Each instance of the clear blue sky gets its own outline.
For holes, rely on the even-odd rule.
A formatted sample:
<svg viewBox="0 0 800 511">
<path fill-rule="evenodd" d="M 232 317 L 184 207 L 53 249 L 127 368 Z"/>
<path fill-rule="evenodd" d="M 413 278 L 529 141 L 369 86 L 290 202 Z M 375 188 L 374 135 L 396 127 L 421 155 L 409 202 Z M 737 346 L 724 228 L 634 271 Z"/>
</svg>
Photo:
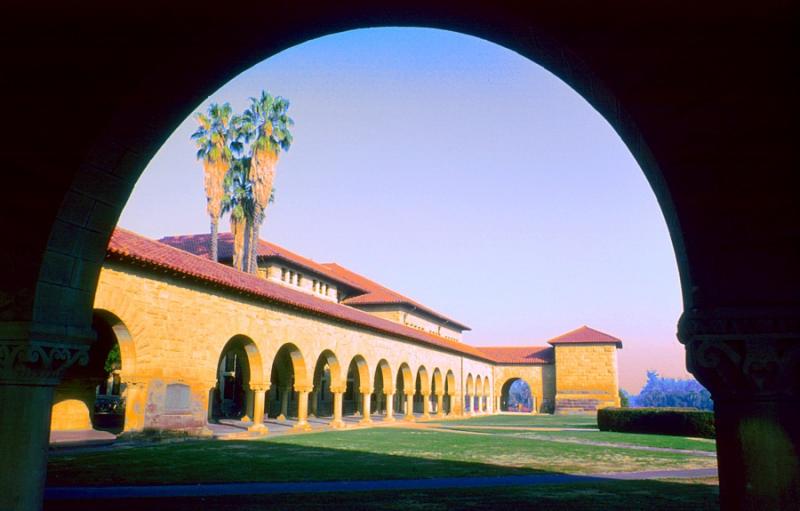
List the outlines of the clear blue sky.
<svg viewBox="0 0 800 511">
<path fill-rule="evenodd" d="M 465 341 L 479 345 L 543 344 L 546 339 L 585 324 L 622 338 L 626 346 L 619 353 L 621 386 L 637 393 L 650 367 L 667 376 L 685 377 L 683 350 L 674 336 L 681 307 L 677 267 L 665 223 L 645 177 L 616 132 L 584 99 L 547 70 L 509 50 L 483 40 L 456 33 L 423 29 L 368 29 L 324 37 L 284 51 L 233 79 L 206 101 L 229 102 L 239 111 L 263 89 L 290 99 L 296 141 L 277 166 L 276 203 L 270 206 L 261 236 L 321 262 L 336 261 L 473 327 Z M 151 237 L 208 231 L 201 170 L 190 135 L 196 125 L 190 117 L 175 130 L 145 170 L 120 220 L 120 225 Z"/>
</svg>

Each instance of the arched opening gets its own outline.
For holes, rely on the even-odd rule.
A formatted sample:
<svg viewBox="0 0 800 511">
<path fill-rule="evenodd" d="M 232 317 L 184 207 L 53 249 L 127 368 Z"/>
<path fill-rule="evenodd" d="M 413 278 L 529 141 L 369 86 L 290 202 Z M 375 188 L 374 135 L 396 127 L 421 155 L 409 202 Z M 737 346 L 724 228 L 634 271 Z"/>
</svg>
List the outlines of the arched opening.
<svg viewBox="0 0 800 511">
<path fill-rule="evenodd" d="M 447 415 L 453 414 L 452 404 L 453 406 L 452 396 L 455 395 L 455 378 L 454 373 L 449 369 L 445 378 L 445 383 L 444 410 Z"/>
<path fill-rule="evenodd" d="M 395 384 L 395 412 L 400 415 L 405 415 L 406 418 L 410 417 L 413 412 L 413 406 L 409 407 L 411 400 L 408 396 L 413 394 L 415 388 L 412 373 L 407 363 L 402 363 L 398 369 Z"/>
<path fill-rule="evenodd" d="M 482 412 L 482 402 L 481 404 L 482 396 L 482 380 L 481 376 L 476 376 L 475 381 L 474 393 L 472 401 L 473 410 L 478 413 Z"/>
<path fill-rule="evenodd" d="M 364 419 L 368 419 L 371 411 L 364 409 L 365 400 L 363 396 L 365 393 L 371 394 L 368 366 L 365 359 L 360 355 L 356 355 L 352 359 L 348 367 L 346 386 L 344 397 L 343 410 L 344 414 L 360 417 Z M 365 403 L 370 404 L 369 399 Z"/>
<path fill-rule="evenodd" d="M 483 408 L 484 412 L 489 412 L 491 403 L 490 404 L 491 394 L 491 386 L 488 377 L 485 377 L 483 383 L 482 397 L 483 399 Z"/>
<path fill-rule="evenodd" d="M 468 373 L 465 385 L 463 402 L 464 408 L 464 412 L 469 413 L 474 412 L 473 402 L 474 392 L 474 382 L 472 374 Z"/>
<path fill-rule="evenodd" d="M 413 409 L 414 413 L 425 415 L 429 413 L 430 381 L 428 373 L 424 366 L 420 366 L 417 372 L 415 383 L 415 390 L 413 404 Z"/>
<path fill-rule="evenodd" d="M 262 392 L 264 382 L 261 356 L 255 343 L 246 336 L 238 335 L 230 339 L 222 349 L 217 365 L 216 384 L 209 405 L 211 418 L 218 421 L 229 419 L 249 422 L 253 420 L 254 413 L 255 393 Z"/>
<path fill-rule="evenodd" d="M 271 369 L 269 399 L 267 406 L 269 417 L 284 421 L 291 417 L 298 418 L 300 391 L 307 392 L 306 367 L 303 355 L 294 344 L 289 343 L 282 346 L 278 351 L 273 361 Z"/>
<path fill-rule="evenodd" d="M 503 384 L 501 392 L 500 405 L 501 411 L 507 412 L 530 413 L 535 410 L 535 396 L 532 394 L 530 385 L 521 378 L 511 378 Z"/>
<path fill-rule="evenodd" d="M 320 355 L 317 360 L 315 367 L 313 385 L 313 390 L 309 397 L 309 415 L 313 417 L 331 417 L 334 413 L 334 399 L 333 390 L 339 389 L 342 385 L 341 378 L 341 369 L 338 360 L 333 352 L 329 350 L 325 350 Z"/>
<path fill-rule="evenodd" d="M 380 415 L 386 415 L 388 410 L 392 408 L 393 404 L 389 400 L 389 396 L 394 394 L 394 380 L 391 369 L 388 363 L 385 359 L 381 359 L 377 364 L 373 380 L 374 382 L 373 386 L 372 403 L 371 408 L 373 413 Z"/>
<path fill-rule="evenodd" d="M 444 412 L 443 397 L 444 392 L 442 375 L 439 368 L 435 368 L 432 377 L 431 387 L 430 404 L 431 412 L 439 416 L 443 416 Z"/>
<path fill-rule="evenodd" d="M 99 309 L 94 311 L 92 327 L 97 336 L 89 351 L 89 365 L 73 367 L 54 390 L 53 405 L 51 416 L 51 432 L 97 429 L 119 434 L 123 430 L 142 429 L 144 422 L 144 411 L 135 387 L 130 384 L 135 377 L 135 350 L 131 334 L 122 320 L 111 312 Z M 131 406 L 126 406 L 126 400 L 131 400 Z"/>
</svg>

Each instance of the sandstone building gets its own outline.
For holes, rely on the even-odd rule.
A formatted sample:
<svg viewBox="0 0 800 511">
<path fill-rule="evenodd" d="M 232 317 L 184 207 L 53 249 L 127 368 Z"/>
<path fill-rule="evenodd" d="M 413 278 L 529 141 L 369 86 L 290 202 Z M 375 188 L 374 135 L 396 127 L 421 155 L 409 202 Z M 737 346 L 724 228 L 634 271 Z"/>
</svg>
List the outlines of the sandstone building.
<svg viewBox="0 0 800 511">
<path fill-rule="evenodd" d="M 202 432 L 210 421 L 226 418 L 245 422 L 252 431 L 266 431 L 265 418 L 292 419 L 296 428 L 308 428 L 308 416 L 327 417 L 332 427 L 343 427 L 343 416 L 358 415 L 365 424 L 380 416 L 382 421 L 497 412 L 504 409 L 511 383 L 521 379 L 530 387 L 534 412 L 568 413 L 619 404 L 616 349 L 621 348 L 621 340 L 585 326 L 552 339 L 544 346 L 474 347 L 461 340 L 468 326 L 337 264 L 316 262 L 268 242 L 259 242 L 257 275 L 242 273 L 229 266 L 232 253 L 231 235 L 221 234 L 219 246 L 220 263 L 208 260 L 209 235 L 177 236 L 154 241 L 118 227 L 110 240 L 94 300 L 94 327 L 98 335 L 86 367 L 76 367 L 56 389 L 52 420 L 53 430 L 90 429 L 97 385 L 109 375 L 103 364 L 116 345 L 121 359 L 117 383 L 125 397 L 124 430 L 175 429 Z"/>
</svg>

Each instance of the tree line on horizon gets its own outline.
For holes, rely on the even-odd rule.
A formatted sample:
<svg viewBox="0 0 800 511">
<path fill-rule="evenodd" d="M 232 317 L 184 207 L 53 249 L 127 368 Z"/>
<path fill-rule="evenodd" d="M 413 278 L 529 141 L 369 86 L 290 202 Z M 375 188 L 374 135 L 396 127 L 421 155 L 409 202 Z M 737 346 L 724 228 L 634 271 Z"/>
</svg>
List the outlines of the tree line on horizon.
<svg viewBox="0 0 800 511">
<path fill-rule="evenodd" d="M 697 408 L 703 410 L 713 410 L 714 404 L 709 391 L 693 378 L 687 379 L 678 379 L 662 377 L 654 370 L 649 370 L 647 374 L 647 381 L 638 395 L 631 395 L 620 389 L 620 395 L 623 406 L 638 407 L 684 407 Z"/>
<path fill-rule="evenodd" d="M 257 255 L 260 230 L 266 216 L 266 208 L 274 199 L 274 180 L 280 152 L 289 150 L 293 140 L 290 128 L 295 124 L 288 115 L 289 103 L 287 99 L 262 91 L 260 97 L 251 97 L 248 107 L 240 114 L 235 114 L 229 103 L 209 105 L 205 113 L 197 112 L 195 116 L 199 126 L 191 136 L 197 147 L 197 159 L 203 163 L 204 185 L 211 231 L 209 253 L 211 260 L 218 261 L 218 220 L 225 214 L 230 214 L 231 232 L 233 236 L 233 267 L 254 274 L 257 270 Z"/>
</svg>

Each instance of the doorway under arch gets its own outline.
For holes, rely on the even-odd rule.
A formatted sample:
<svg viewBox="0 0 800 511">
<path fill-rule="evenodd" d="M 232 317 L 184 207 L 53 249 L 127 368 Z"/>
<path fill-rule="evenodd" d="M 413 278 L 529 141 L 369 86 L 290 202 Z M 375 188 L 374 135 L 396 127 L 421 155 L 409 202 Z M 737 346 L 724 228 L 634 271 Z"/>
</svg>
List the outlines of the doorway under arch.
<svg viewBox="0 0 800 511">
<path fill-rule="evenodd" d="M 504 383 L 501 390 L 500 405 L 501 411 L 506 412 L 529 413 L 535 411 L 535 396 L 532 392 L 529 384 L 521 378 L 511 378 Z"/>
</svg>

